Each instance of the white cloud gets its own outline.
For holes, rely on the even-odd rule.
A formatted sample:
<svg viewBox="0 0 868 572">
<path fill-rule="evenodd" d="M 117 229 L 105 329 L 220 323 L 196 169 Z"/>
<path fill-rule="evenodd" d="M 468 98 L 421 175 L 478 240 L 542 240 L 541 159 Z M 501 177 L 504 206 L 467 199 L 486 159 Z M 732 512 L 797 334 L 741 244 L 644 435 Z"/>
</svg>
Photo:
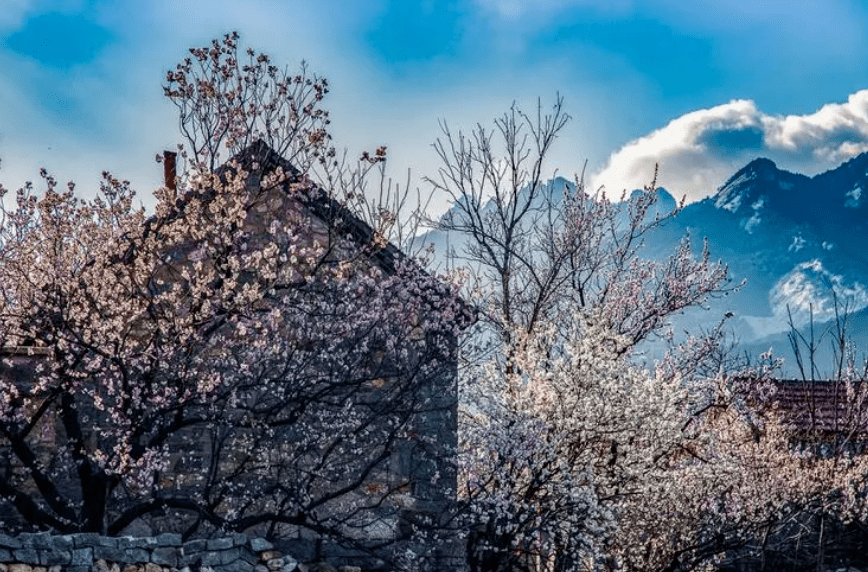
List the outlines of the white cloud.
<svg viewBox="0 0 868 572">
<path fill-rule="evenodd" d="M 811 261 L 800 263 L 778 281 L 769 293 L 770 303 L 774 315 L 784 324 L 790 315 L 797 326 L 807 325 L 812 318 L 819 322 L 835 319 L 835 299 L 845 305 L 850 312 L 857 312 L 868 306 L 868 290 L 858 281 L 848 282 L 844 276 L 835 274 L 826 269 L 820 260 L 816 259 Z M 828 243 L 823 243 L 824 249 Z"/>
<path fill-rule="evenodd" d="M 770 157 L 781 167 L 811 174 L 835 167 L 840 163 L 868 150 L 868 89 L 850 95 L 846 103 L 827 104 L 811 114 L 779 116 L 763 113 L 752 100 L 735 100 L 725 104 L 688 113 L 673 120 L 664 127 L 629 143 L 611 155 L 606 164 L 591 180 L 594 187 L 603 185 L 611 191 L 639 188 L 648 183 L 653 175 L 655 164 L 659 164 L 660 174 L 658 184 L 668 189 L 676 196 L 687 195 L 688 201 L 699 200 L 711 194 L 737 169 L 758 156 Z"/>
<path fill-rule="evenodd" d="M 769 291 L 769 302 L 772 316 L 742 316 L 742 320 L 752 331 L 750 337 L 757 338 L 788 332 L 790 318 L 797 328 L 808 326 L 811 322 L 820 323 L 834 320 L 836 316 L 836 302 L 843 305 L 850 312 L 859 312 L 868 306 L 868 289 L 860 282 L 833 272 L 826 268 L 818 258 L 795 265 L 790 272 L 781 277 Z M 800 237 L 795 237 L 791 250 L 799 250 L 806 242 Z M 834 246 L 823 242 L 823 247 L 828 250 Z"/>
</svg>

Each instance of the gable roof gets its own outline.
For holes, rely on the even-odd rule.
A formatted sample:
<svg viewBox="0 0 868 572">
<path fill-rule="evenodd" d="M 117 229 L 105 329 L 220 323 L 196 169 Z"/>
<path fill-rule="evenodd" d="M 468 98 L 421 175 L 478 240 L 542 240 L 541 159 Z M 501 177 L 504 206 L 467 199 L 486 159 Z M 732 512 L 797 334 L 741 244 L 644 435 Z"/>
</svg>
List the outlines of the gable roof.
<svg viewBox="0 0 868 572">
<path fill-rule="evenodd" d="M 339 226 L 340 231 L 351 236 L 356 243 L 364 245 L 373 243 L 376 233 L 372 227 L 331 196 L 323 189 L 314 185 L 314 190 L 309 195 L 299 196 L 304 208 L 313 215 L 322 220 Z M 231 170 L 230 163 L 235 163 L 250 174 L 252 184 L 258 184 L 261 179 L 280 168 L 288 177 L 280 183 L 281 188 L 287 193 L 291 184 L 303 181 L 304 175 L 288 161 L 262 140 L 258 140 L 221 167 L 218 174 Z M 387 242 L 383 247 L 375 250 L 371 256 L 383 270 L 390 274 L 394 274 L 397 264 L 409 258 L 391 242 Z"/>
<path fill-rule="evenodd" d="M 824 433 L 838 433 L 857 434 L 868 439 L 868 396 L 863 382 L 854 382 L 853 387 L 848 391 L 848 382 L 788 380 L 774 380 L 776 391 L 773 399 L 782 415 L 783 421 L 798 431 L 818 431 Z"/>
<path fill-rule="evenodd" d="M 319 219 L 333 225 L 343 234 L 348 235 L 359 245 L 373 245 L 377 237 L 374 229 L 367 223 L 319 186 L 312 183 L 312 193 L 293 194 L 308 212 Z M 290 185 L 304 180 L 305 176 L 287 160 L 262 140 L 258 140 L 229 161 L 218 171 L 218 175 L 232 170 L 231 164 L 235 163 L 242 169 L 250 174 L 251 179 L 248 184 L 259 184 L 260 180 L 279 169 L 288 175 L 286 179 L 280 182 L 280 187 L 285 193 L 290 194 Z M 385 244 L 372 249 L 366 254 L 387 274 L 394 275 L 399 264 L 405 262 L 416 263 L 396 246 L 388 240 Z M 459 295 L 456 298 L 460 311 L 455 317 L 463 331 L 477 320 L 478 312 Z M 428 272 L 417 265 L 418 270 Z"/>
</svg>

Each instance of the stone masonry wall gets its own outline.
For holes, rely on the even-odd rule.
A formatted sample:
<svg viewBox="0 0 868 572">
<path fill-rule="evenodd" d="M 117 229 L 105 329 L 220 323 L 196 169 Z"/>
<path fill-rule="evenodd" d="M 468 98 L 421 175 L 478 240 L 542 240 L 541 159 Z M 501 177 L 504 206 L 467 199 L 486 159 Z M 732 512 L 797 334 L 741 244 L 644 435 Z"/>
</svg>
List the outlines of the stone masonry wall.
<svg viewBox="0 0 868 572">
<path fill-rule="evenodd" d="M 48 533 L 34 533 L 15 536 L 0 534 L 0 572 L 307 572 L 333 570 L 340 572 L 360 572 L 360 567 L 346 566 L 336 569 L 325 564 L 307 565 L 277 551 L 271 543 L 263 539 L 236 534 L 216 539 L 200 539 L 183 542 L 179 534 L 161 534 L 155 537 L 106 537 L 93 533 L 82 533 L 66 535 L 52 535 Z"/>
</svg>

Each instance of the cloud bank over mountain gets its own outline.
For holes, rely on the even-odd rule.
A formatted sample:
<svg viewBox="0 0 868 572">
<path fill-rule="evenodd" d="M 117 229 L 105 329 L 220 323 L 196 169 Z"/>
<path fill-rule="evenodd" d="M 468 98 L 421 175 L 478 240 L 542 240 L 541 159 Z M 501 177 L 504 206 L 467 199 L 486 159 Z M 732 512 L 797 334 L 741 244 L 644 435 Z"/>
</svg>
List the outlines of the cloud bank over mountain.
<svg viewBox="0 0 868 572">
<path fill-rule="evenodd" d="M 612 154 L 602 169 L 593 176 L 591 182 L 594 188 L 605 186 L 611 193 L 639 188 L 649 183 L 653 176 L 655 163 L 659 165 L 658 184 L 668 189 L 677 197 L 686 195 L 689 202 L 703 199 L 713 193 L 737 167 L 760 155 L 770 158 L 783 168 L 808 173 L 820 172 L 868 150 L 868 88 L 850 95 L 846 103 L 826 104 L 813 113 L 802 115 L 773 115 L 762 112 L 752 100 L 735 100 L 725 104 L 688 113 L 671 121 L 665 126 L 627 144 Z"/>
</svg>

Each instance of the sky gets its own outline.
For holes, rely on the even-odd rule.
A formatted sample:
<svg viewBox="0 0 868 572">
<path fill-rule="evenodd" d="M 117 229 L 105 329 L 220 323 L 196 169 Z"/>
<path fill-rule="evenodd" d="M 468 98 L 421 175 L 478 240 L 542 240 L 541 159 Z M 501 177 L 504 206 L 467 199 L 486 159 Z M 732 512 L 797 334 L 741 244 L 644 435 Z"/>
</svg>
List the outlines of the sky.
<svg viewBox="0 0 868 572">
<path fill-rule="evenodd" d="M 586 183 L 614 194 L 648 183 L 659 163 L 658 183 L 689 202 L 708 196 L 741 166 L 758 156 L 771 157 L 781 167 L 812 175 L 868 150 L 868 3 L 861 0 L 368 0 L 364 2 L 329 0 L 148 0 L 4 0 L 0 21 L 0 181 L 10 190 L 38 177 L 38 168 L 45 167 L 61 181 L 74 180 L 81 195 L 93 195 L 103 169 L 131 182 L 146 205 L 163 172 L 153 157 L 180 142 L 174 106 L 162 96 L 162 78 L 193 46 L 203 46 L 235 29 L 241 34 L 241 44 L 270 54 L 275 62 L 294 68 L 304 59 L 312 71 L 329 79 L 331 90 L 324 103 L 330 111 L 335 142 L 353 154 L 387 145 L 389 175 L 427 191 L 423 176 L 434 176 L 439 165 L 432 146 L 444 120 L 454 132 L 489 125 L 514 103 L 526 111 L 550 107 L 559 93 L 571 118 L 550 156 L 549 172 L 572 178 L 587 162 Z M 435 197 L 435 208 L 445 208 L 445 197 Z"/>
</svg>

